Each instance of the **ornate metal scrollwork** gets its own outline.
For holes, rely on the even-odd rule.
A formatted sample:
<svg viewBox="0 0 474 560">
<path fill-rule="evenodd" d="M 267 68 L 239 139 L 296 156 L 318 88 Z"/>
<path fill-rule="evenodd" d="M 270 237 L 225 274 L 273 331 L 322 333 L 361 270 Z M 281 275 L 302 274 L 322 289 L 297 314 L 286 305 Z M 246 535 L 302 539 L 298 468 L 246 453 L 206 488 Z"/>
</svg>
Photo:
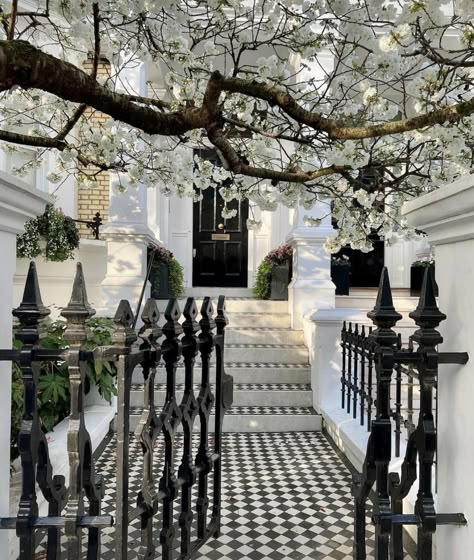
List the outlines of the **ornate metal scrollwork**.
<svg viewBox="0 0 474 560">
<path fill-rule="evenodd" d="M 410 316 L 419 327 L 411 338 L 409 349 L 403 349 L 400 336 L 392 329 L 402 316 L 394 309 L 387 269 L 383 270 L 375 308 L 368 315 L 376 326 L 366 340 L 356 341 L 357 351 L 365 346 L 370 350 L 366 358 L 374 360 L 376 375 L 376 415 L 372 424 L 362 473 L 356 473 L 353 478 L 353 493 L 355 500 L 355 522 L 354 559 L 366 560 L 366 506 L 370 491 L 375 483 L 375 492 L 373 521 L 375 525 L 375 559 L 380 560 L 402 560 L 404 556 L 402 525 L 417 525 L 417 560 L 432 560 L 432 536 L 439 524 L 466 524 L 463 514 L 436 514 L 432 489 L 432 474 L 436 450 L 436 430 L 433 397 L 433 391 L 436 385 L 439 363 L 467 363 L 466 353 L 440 353 L 436 348 L 443 340 L 436 327 L 447 317 L 438 309 L 434 293 L 434 284 L 430 269 L 426 271 L 418 307 Z M 408 439 L 405 457 L 401 470 L 402 476 L 389 472 L 392 455 L 392 417 L 395 421 L 396 454 L 398 450 L 401 418 L 401 365 L 415 365 L 418 373 L 420 400 L 418 424 Z M 414 514 L 403 514 L 403 500 L 417 480 L 418 491 Z M 342 330 L 343 346 L 343 367 L 348 358 L 351 342 L 348 338 L 348 331 L 344 325 Z M 395 410 L 390 408 L 390 389 L 394 370 L 396 385 Z M 342 376 L 343 390 L 348 381 L 344 367 Z M 413 342 L 418 346 L 414 351 Z"/>
<path fill-rule="evenodd" d="M 88 559 L 98 559 L 100 552 L 100 529 L 113 525 L 111 516 L 101 515 L 102 483 L 100 477 L 96 477 L 89 435 L 84 422 L 84 384 L 86 363 L 92 355 L 83 348 L 87 337 L 86 321 L 94 312 L 88 303 L 81 264 L 77 268 L 71 299 L 67 307 L 61 312 L 67 321 L 65 337 L 69 344 L 69 349 L 43 349 L 39 344 L 44 332 L 43 323 L 49 312 L 42 303 L 35 264 L 30 263 L 22 303 L 13 313 L 20 323 L 15 336 L 23 345 L 20 350 L 0 350 L 0 360 L 15 361 L 21 369 L 24 386 L 24 410 L 18 445 L 21 459 L 22 477 L 22 488 L 17 518 L 5 518 L 0 520 L 0 527 L 4 529 L 16 528 L 20 546 L 19 555 L 20 560 L 34 560 L 36 551 L 38 529 L 48 529 L 44 543 L 48 560 L 59 560 L 61 556 L 61 530 L 65 529 L 67 558 L 80 558 L 82 529 L 88 529 Z M 70 382 L 70 414 L 67 448 L 69 459 L 69 489 L 66 488 L 64 475 L 53 475 L 48 452 L 48 444 L 42 429 L 37 407 L 37 400 L 42 363 L 66 360 Z M 36 483 L 48 504 L 47 516 L 39 516 Z M 86 513 L 85 498 L 88 504 Z"/>
<path fill-rule="evenodd" d="M 20 543 L 20 560 L 34 560 L 37 528 L 48 530 L 46 543 L 48 560 L 59 560 L 61 556 L 61 530 L 64 530 L 66 555 L 69 560 L 80 560 L 85 544 L 89 560 L 101 558 L 101 529 L 113 525 L 112 516 L 100 514 L 105 481 L 95 474 L 91 441 L 84 422 L 84 388 L 87 363 L 98 357 L 115 362 L 117 371 L 116 478 L 109 482 L 115 486 L 115 555 L 118 560 L 129 558 L 129 525 L 139 519 L 142 535 L 140 557 L 156 558 L 158 540 L 163 560 L 172 560 L 175 556 L 175 509 L 179 506 L 178 525 L 182 560 L 190 558 L 209 537 L 218 535 L 220 527 L 222 449 L 222 426 L 225 412 L 232 402 L 232 378 L 224 371 L 225 298 L 219 297 L 215 322 L 210 298 L 205 298 L 201 310 L 201 321 L 197 322 L 198 311 L 194 298 L 188 298 L 184 310 L 184 322 L 180 323 L 181 314 L 177 300 L 170 300 L 165 312 L 165 324 L 159 328 L 160 314 L 155 300 L 148 299 L 141 316 L 142 324 L 137 335 L 134 328 L 135 320 L 129 301 L 121 300 L 114 318 L 115 326 L 111 346 L 87 350 L 87 321 L 95 312 L 88 303 L 82 267 L 78 265 L 70 302 L 61 313 L 68 323 L 64 334 L 69 348 L 45 349 L 38 345 L 43 332 L 43 321 L 49 312 L 42 304 L 35 267 L 31 263 L 22 303 L 14 312 L 20 323 L 16 337 L 24 344 L 20 350 L 0 350 L 0 360 L 16 361 L 21 368 L 25 390 L 25 406 L 19 444 L 23 472 L 21 501 L 17 518 L 0 518 L 0 529 L 16 528 Z M 37 412 L 36 400 L 42 362 L 64 360 L 68 366 L 71 400 L 67 448 L 69 461 L 70 487 L 66 489 L 64 476 L 53 476 L 46 441 Z M 144 404 L 134 435 L 141 445 L 143 475 L 140 487 L 135 496 L 130 486 L 130 436 L 132 376 L 140 370 L 144 380 Z M 166 375 L 165 401 L 158 407 L 155 401 L 155 378 L 163 359 Z M 184 389 L 181 403 L 177 402 L 176 374 L 184 359 Z M 39 518 L 36 483 L 49 504 L 48 516 Z M 197 354 L 201 357 L 200 392 L 195 396 L 194 381 Z M 208 482 L 213 473 L 212 517 L 208 523 L 207 514 L 209 505 Z M 215 350 L 215 366 L 216 402 L 213 395 L 212 357 Z M 193 433 L 199 428 L 199 441 L 194 454 Z M 182 440 L 182 456 L 176 466 L 175 456 Z M 162 467 L 161 477 L 156 481 L 156 467 Z M 197 500 L 193 504 L 193 488 L 197 486 Z M 214 411 L 215 429 L 211 430 L 211 415 Z M 87 529 L 87 540 L 82 538 L 83 529 Z"/>
</svg>

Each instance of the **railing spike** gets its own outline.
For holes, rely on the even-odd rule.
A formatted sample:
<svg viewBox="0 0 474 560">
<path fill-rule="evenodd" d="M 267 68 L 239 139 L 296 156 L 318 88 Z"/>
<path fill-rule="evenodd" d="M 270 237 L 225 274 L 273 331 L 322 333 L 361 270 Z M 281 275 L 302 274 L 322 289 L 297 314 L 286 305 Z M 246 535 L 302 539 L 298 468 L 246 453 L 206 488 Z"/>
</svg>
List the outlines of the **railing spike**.
<svg viewBox="0 0 474 560">
<path fill-rule="evenodd" d="M 213 315 L 214 310 L 212 302 L 212 299 L 209 297 L 204 297 L 200 312 L 201 312 L 201 316 L 204 318 L 211 318 Z"/>
<path fill-rule="evenodd" d="M 138 337 L 143 341 L 141 348 L 148 349 L 156 347 L 157 342 L 161 335 L 161 330 L 158 326 L 158 322 L 160 317 L 160 313 L 155 300 L 150 297 L 146 302 L 141 315 L 143 324 L 138 333 Z"/>
<path fill-rule="evenodd" d="M 169 299 L 169 301 L 164 314 L 167 321 L 163 327 L 163 334 L 168 338 L 172 338 L 182 334 L 183 330 L 181 325 L 178 321 L 181 316 L 181 311 L 178 302 L 176 298 Z"/>
<path fill-rule="evenodd" d="M 67 319 L 70 324 L 83 324 L 89 318 L 93 316 L 96 312 L 90 305 L 88 301 L 84 276 L 81 263 L 77 263 L 76 272 L 71 297 L 68 304 L 61 312 L 61 316 Z"/>
<path fill-rule="evenodd" d="M 189 297 L 186 302 L 183 314 L 186 320 L 185 322 L 188 321 L 192 323 L 194 323 L 196 318 L 198 314 L 198 309 L 196 303 L 195 298 L 191 297 Z"/>
<path fill-rule="evenodd" d="M 143 310 L 141 316 L 143 322 L 149 325 L 156 325 L 158 322 L 160 317 L 160 313 L 155 299 L 149 298 L 146 302 Z"/>
<path fill-rule="evenodd" d="M 413 340 L 419 343 L 423 341 L 423 345 L 434 346 L 443 342 L 443 337 L 436 329 L 442 321 L 446 320 L 446 315 L 439 310 L 436 300 L 435 293 L 434 279 L 432 274 L 431 267 L 427 267 L 424 274 L 422 288 L 417 308 L 408 315 L 410 316 L 420 328 L 413 334 Z"/>
<path fill-rule="evenodd" d="M 403 317 L 394 308 L 389 276 L 387 267 L 384 267 L 381 275 L 380 282 L 375 305 L 372 311 L 367 313 L 367 317 L 373 321 L 377 328 L 369 335 L 372 338 L 378 343 L 384 346 L 391 346 L 396 344 L 397 334 L 391 329 Z"/>
<path fill-rule="evenodd" d="M 41 324 L 44 318 L 50 314 L 50 310 L 43 305 L 35 263 L 32 261 L 29 266 L 22 301 L 18 307 L 11 312 L 20 321 L 20 327 L 16 333 L 16 338 L 26 344 L 35 344 L 41 338 L 42 332 Z"/>
<path fill-rule="evenodd" d="M 128 300 L 121 300 L 119 304 L 113 320 L 116 326 L 112 340 L 114 344 L 130 347 L 137 338 L 137 337 L 133 328 L 134 315 Z"/>
<path fill-rule="evenodd" d="M 218 299 L 217 310 L 217 315 L 215 321 L 217 328 L 217 333 L 221 335 L 229 321 L 226 315 L 226 299 L 224 295 L 220 295 Z"/>
</svg>

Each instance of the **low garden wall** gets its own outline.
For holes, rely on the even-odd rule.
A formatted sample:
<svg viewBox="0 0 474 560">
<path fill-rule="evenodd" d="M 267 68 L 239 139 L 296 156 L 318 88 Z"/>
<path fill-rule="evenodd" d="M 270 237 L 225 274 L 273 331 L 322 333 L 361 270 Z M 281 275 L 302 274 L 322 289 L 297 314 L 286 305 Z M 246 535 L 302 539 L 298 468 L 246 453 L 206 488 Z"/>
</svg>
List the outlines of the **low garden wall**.
<svg viewBox="0 0 474 560">
<path fill-rule="evenodd" d="M 102 284 L 107 274 L 107 242 L 98 240 L 89 240 L 83 239 L 81 243 L 79 249 L 75 251 L 75 258 L 61 262 L 49 262 L 40 257 L 35 259 L 38 273 L 41 283 L 41 294 L 44 305 L 51 309 L 51 318 L 55 319 L 59 316 L 60 308 L 66 306 L 70 298 L 77 262 L 81 262 L 82 264 L 87 285 L 88 297 L 90 304 L 99 311 L 102 306 Z M 14 278 L 14 299 L 12 304 L 14 308 L 20 303 L 22 296 L 29 264 L 29 259 L 17 259 L 16 270 Z"/>
</svg>

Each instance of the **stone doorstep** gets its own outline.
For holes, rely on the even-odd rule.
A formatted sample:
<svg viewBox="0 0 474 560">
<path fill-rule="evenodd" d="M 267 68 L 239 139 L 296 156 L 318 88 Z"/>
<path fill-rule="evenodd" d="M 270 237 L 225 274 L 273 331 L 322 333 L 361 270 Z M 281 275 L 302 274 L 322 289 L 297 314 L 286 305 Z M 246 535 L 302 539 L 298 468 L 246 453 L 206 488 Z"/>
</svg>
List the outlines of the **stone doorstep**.
<svg viewBox="0 0 474 560">
<path fill-rule="evenodd" d="M 310 366 L 302 364 L 287 364 L 279 367 L 272 365 L 267 365 L 264 367 L 257 367 L 253 364 L 240 364 L 225 364 L 225 372 L 234 377 L 234 383 L 301 383 L 306 384 L 310 383 Z M 133 384 L 139 384 L 143 383 L 143 376 L 140 368 L 136 368 L 131 379 Z M 164 368 L 158 368 L 155 379 L 156 383 L 166 383 L 166 373 Z M 176 378 L 176 383 L 183 384 L 185 379 L 184 367 L 177 367 Z M 199 364 L 196 364 L 195 373 L 195 380 L 199 382 L 200 376 Z M 211 371 L 211 381 L 215 380 L 215 370 Z"/>
<path fill-rule="evenodd" d="M 303 384 L 267 384 L 256 384 L 251 386 L 234 384 L 234 406 L 312 406 L 312 392 L 310 386 Z M 131 392 L 130 399 L 131 406 L 142 406 L 144 396 L 143 385 L 134 385 Z M 160 384 L 155 387 L 155 403 L 161 407 L 165 400 L 166 390 L 166 385 Z M 182 385 L 177 387 L 176 396 L 178 402 L 181 402 L 183 391 Z M 197 396 L 200 387 L 197 384 L 194 389 L 195 396 Z"/>
<path fill-rule="evenodd" d="M 291 318 L 289 314 L 277 313 L 235 312 L 226 312 L 229 323 L 226 329 L 237 328 L 290 328 L 291 324 Z"/>
<path fill-rule="evenodd" d="M 227 327 L 225 337 L 226 344 L 263 344 L 304 345 L 303 331 L 289 329 L 271 328 L 257 328 L 245 327 L 241 328 L 233 327 Z"/>
<path fill-rule="evenodd" d="M 234 407 L 234 412 L 225 415 L 223 425 L 223 432 L 229 433 L 270 432 L 286 432 L 319 431 L 322 429 L 322 417 L 318 414 L 310 407 L 237 407 L 243 409 L 241 414 Z M 134 410 L 130 416 L 130 431 L 133 432 L 140 418 L 140 410 Z M 213 428 L 215 420 L 215 416 L 211 413 L 209 421 L 209 427 Z M 200 428 L 199 418 L 197 418 L 194 425 L 194 431 L 198 432 Z M 117 428 L 114 421 L 114 429 Z M 182 431 L 179 427 L 178 433 Z"/>
</svg>

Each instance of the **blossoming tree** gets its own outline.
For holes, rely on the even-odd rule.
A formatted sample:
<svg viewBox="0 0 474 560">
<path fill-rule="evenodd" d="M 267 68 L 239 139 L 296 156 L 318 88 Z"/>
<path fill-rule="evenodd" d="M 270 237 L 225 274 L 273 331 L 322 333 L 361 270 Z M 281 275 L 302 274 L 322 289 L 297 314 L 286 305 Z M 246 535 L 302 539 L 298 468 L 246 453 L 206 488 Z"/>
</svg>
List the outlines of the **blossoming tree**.
<svg viewBox="0 0 474 560">
<path fill-rule="evenodd" d="M 470 170 L 473 156 L 474 97 L 473 92 L 474 44 L 473 0 L 29 0 L 15 0 L 0 9 L 0 137 L 3 149 L 16 150 L 20 144 L 35 147 L 35 155 L 27 166 L 39 165 L 46 149 L 57 153 L 57 168 L 49 177 L 54 182 L 73 172 L 81 182 L 93 183 L 96 171 L 108 170 L 126 184 L 161 185 L 165 193 L 196 197 L 193 186 L 206 189 L 211 181 L 221 186 L 225 201 L 244 196 L 268 211 L 280 203 L 310 208 L 319 200 L 327 202 L 340 229 L 328 248 L 333 251 L 348 243 L 357 249 L 368 250 L 367 235 L 375 230 L 387 236 L 394 228 L 411 235 L 399 215 L 402 202 Z M 143 96 L 132 89 L 126 79 L 127 71 L 142 63 L 160 69 L 166 80 L 165 94 Z M 194 163 L 192 148 L 213 146 L 223 164 L 219 166 L 198 158 Z M 109 78 L 99 80 L 97 69 L 103 59 L 112 65 Z M 111 117 L 100 126 L 91 126 L 91 116 L 95 110 Z M 321 64 L 321 53 L 333 57 L 330 70 Z M 259 227 L 251 219 L 248 226 Z"/>
</svg>

